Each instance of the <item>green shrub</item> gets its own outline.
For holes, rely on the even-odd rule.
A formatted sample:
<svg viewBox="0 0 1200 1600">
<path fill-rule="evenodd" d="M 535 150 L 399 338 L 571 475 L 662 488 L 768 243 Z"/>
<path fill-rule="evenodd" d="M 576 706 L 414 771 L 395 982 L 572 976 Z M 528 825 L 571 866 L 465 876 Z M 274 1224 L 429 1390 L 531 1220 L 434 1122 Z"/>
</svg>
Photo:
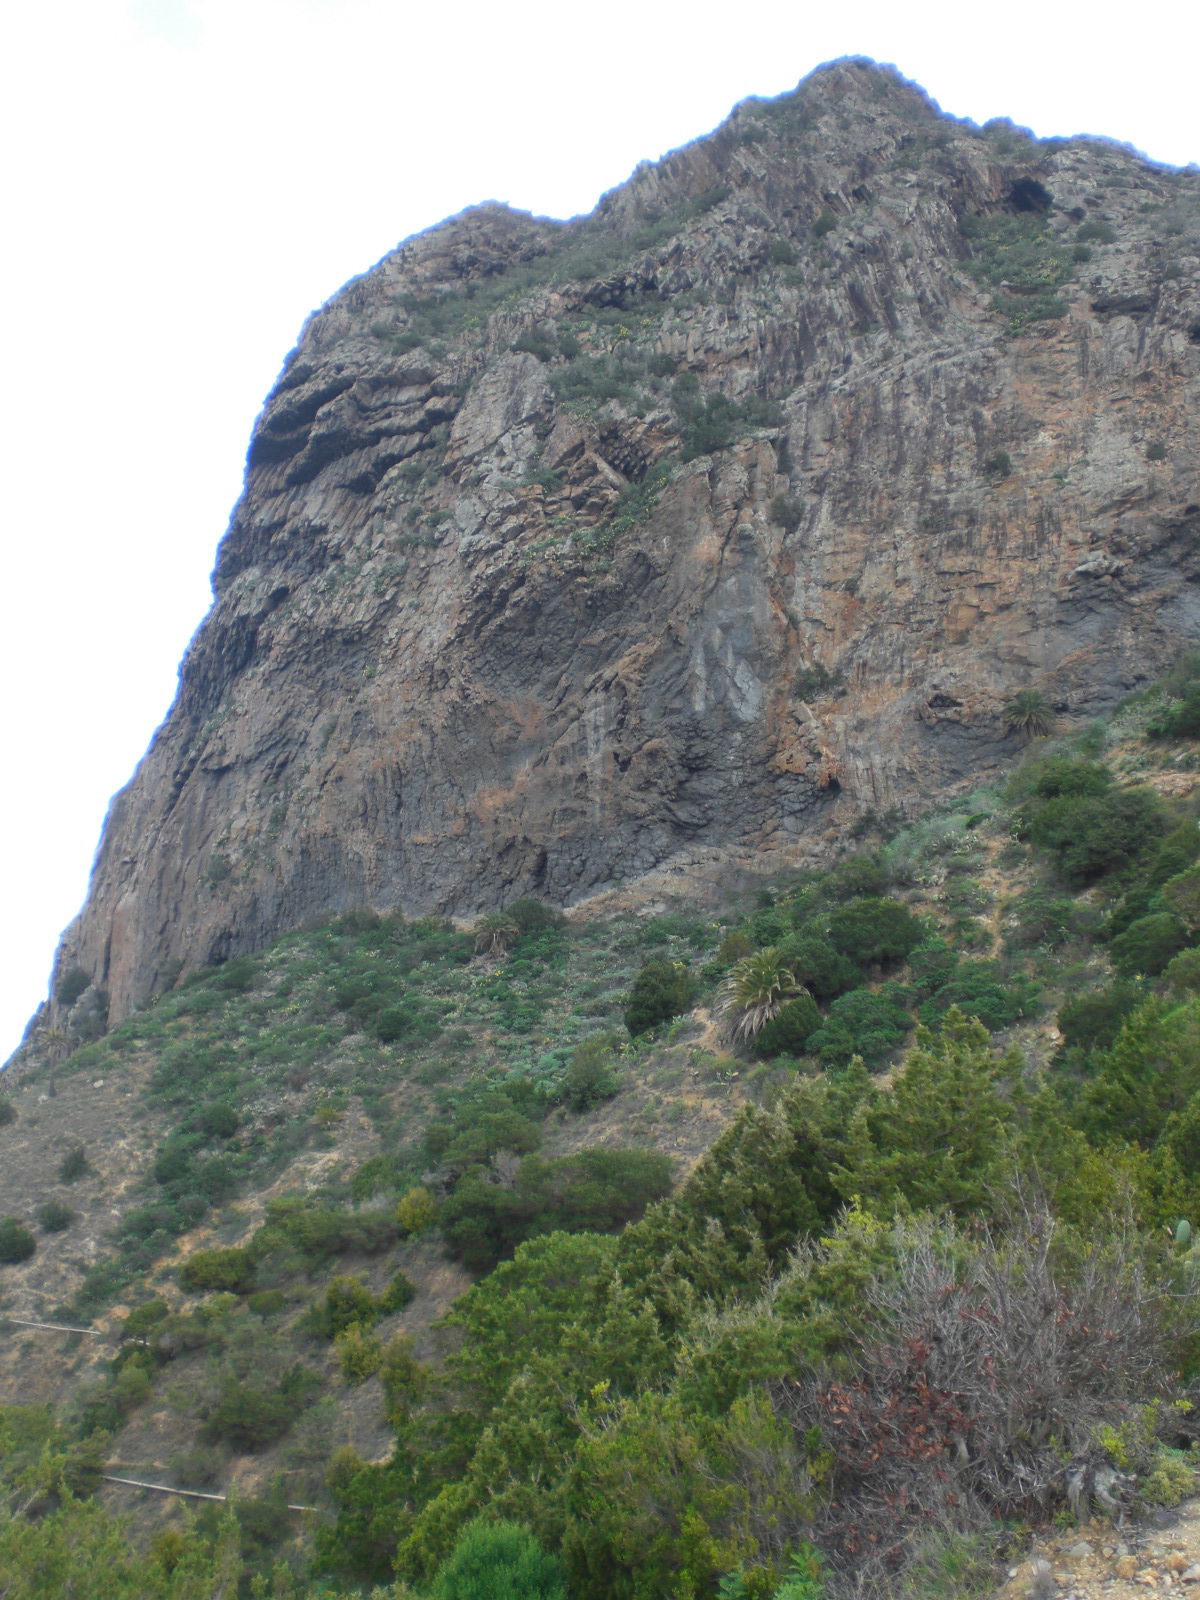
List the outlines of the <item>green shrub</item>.
<svg viewBox="0 0 1200 1600">
<path fill-rule="evenodd" d="M 370 1334 L 364 1326 L 358 1323 L 352 1323 L 337 1333 L 334 1343 L 339 1370 L 344 1381 L 351 1387 L 360 1385 L 380 1371 L 384 1351 L 377 1338 Z"/>
<path fill-rule="evenodd" d="M 1172 992 L 1181 995 L 1191 995 L 1200 992 L 1200 948 L 1193 948 L 1184 949 L 1170 961 L 1163 973 L 1164 982 Z"/>
<path fill-rule="evenodd" d="M 432 1600 L 564 1600 L 565 1592 L 561 1569 L 557 1558 L 547 1553 L 527 1529 L 510 1521 L 492 1521 L 480 1518 L 466 1524 L 459 1534 L 452 1553 L 437 1571 L 432 1588 Z"/>
<path fill-rule="evenodd" d="M 575 1048 L 562 1079 L 562 1098 L 571 1110 L 583 1113 L 612 1098 L 619 1092 L 620 1080 L 614 1068 L 615 1038 L 608 1033 L 587 1040 Z"/>
<path fill-rule="evenodd" d="M 1022 895 L 1011 907 L 1005 937 L 1005 945 L 1007 950 L 1056 949 L 1080 934 L 1095 934 L 1098 918 L 1095 912 L 1072 897 L 1059 895 L 1043 888 L 1035 888 Z"/>
<path fill-rule="evenodd" d="M 0 1221 L 0 1264 L 18 1264 L 32 1257 L 37 1247 L 33 1233 L 15 1217 L 6 1217 Z"/>
<path fill-rule="evenodd" d="M 51 1199 L 37 1207 L 36 1216 L 39 1227 L 46 1233 L 55 1233 L 65 1231 L 75 1219 L 75 1212 L 60 1200 Z"/>
<path fill-rule="evenodd" d="M 15 1106 L 10 1096 L 6 1094 L 0 1093 L 0 1127 L 8 1126 L 16 1121 L 18 1114 Z"/>
<path fill-rule="evenodd" d="M 771 1059 L 780 1055 L 797 1056 L 804 1054 L 810 1036 L 821 1026 L 821 1016 L 815 1001 L 808 995 L 801 995 L 785 1004 L 771 1021 L 767 1022 L 754 1037 L 752 1043 L 753 1054 L 761 1059 Z"/>
<path fill-rule="evenodd" d="M 505 913 L 518 927 L 522 935 L 548 930 L 563 929 L 567 923 L 561 911 L 531 897 L 520 897 L 505 908 Z"/>
<path fill-rule="evenodd" d="M 950 979 L 956 965 L 957 957 L 946 940 L 939 936 L 934 936 L 913 947 L 907 960 L 912 984 L 920 991 L 930 995 L 936 992 Z"/>
<path fill-rule="evenodd" d="M 821 1002 L 858 987 L 862 980 L 861 968 L 835 948 L 824 936 L 806 927 L 797 934 L 783 940 L 780 946 L 781 952 L 799 983 Z"/>
<path fill-rule="evenodd" d="M 416 1287 L 402 1271 L 397 1271 L 390 1280 L 378 1302 L 380 1312 L 385 1315 L 391 1315 L 406 1308 L 416 1296 Z"/>
<path fill-rule="evenodd" d="M 1085 1130 L 1095 1137 L 1111 1137 L 1152 1147 L 1161 1134 L 1170 1114 L 1181 1111 L 1200 1089 L 1200 1002 L 1193 1000 L 1172 1004 L 1151 998 L 1129 1015 L 1110 1050 L 1099 1057 L 1095 1075 L 1084 1091 L 1081 1120 Z"/>
<path fill-rule="evenodd" d="M 248 1292 L 254 1281 L 254 1264 L 248 1250 L 237 1247 L 225 1248 L 214 1248 L 196 1252 L 185 1260 L 179 1270 L 179 1280 L 182 1287 L 190 1293 L 218 1291 L 240 1294 Z"/>
<path fill-rule="evenodd" d="M 690 1009 L 695 1001 L 696 987 L 685 963 L 656 958 L 645 963 L 636 978 L 624 1014 L 625 1024 L 630 1034 L 635 1037 Z"/>
<path fill-rule="evenodd" d="M 168 1303 L 163 1298 L 153 1298 L 131 1309 L 121 1326 L 121 1340 L 142 1339 L 154 1329 L 160 1327 L 170 1314 Z"/>
<path fill-rule="evenodd" d="M 1181 697 L 1173 701 L 1148 723 L 1146 731 L 1148 739 L 1159 739 L 1192 738 L 1200 734 L 1200 681 L 1188 685 L 1182 692 Z"/>
<path fill-rule="evenodd" d="M 57 1005 L 65 1009 L 70 1009 L 91 984 L 91 977 L 84 969 L 76 965 L 69 968 L 55 987 L 54 996 Z"/>
<path fill-rule="evenodd" d="M 531 1155 L 521 1162 L 514 1181 L 501 1184 L 480 1168 L 463 1178 L 441 1210 L 446 1249 L 473 1271 L 486 1272 L 523 1242 L 548 1232 L 609 1232 L 640 1216 L 647 1205 L 670 1191 L 671 1162 L 658 1153 L 604 1148 L 592 1149 L 550 1162 Z"/>
<path fill-rule="evenodd" d="M 246 956 L 230 959 L 217 967 L 211 979 L 214 988 L 236 994 L 247 992 L 253 985 L 258 975 L 258 964 L 253 958 Z"/>
<path fill-rule="evenodd" d="M 221 1382 L 218 1398 L 209 1410 L 201 1430 L 201 1437 L 208 1442 L 223 1442 L 240 1451 L 257 1451 L 273 1443 L 290 1429 L 300 1408 L 311 1395 L 313 1376 L 293 1367 L 276 1390 L 249 1384 L 228 1374 Z"/>
<path fill-rule="evenodd" d="M 769 507 L 769 515 L 771 522 L 788 534 L 794 533 L 802 523 L 805 512 L 805 504 L 801 497 L 780 493 L 773 498 Z"/>
<path fill-rule="evenodd" d="M 824 1025 L 808 1038 L 808 1049 L 827 1065 L 840 1067 L 847 1065 L 854 1056 L 860 1056 L 868 1067 L 879 1065 L 902 1043 L 905 1035 L 913 1026 L 913 1020 L 902 1007 L 882 996 L 861 988 L 843 995 L 832 1003 Z"/>
<path fill-rule="evenodd" d="M 1136 861 L 1162 831 L 1163 807 L 1157 795 L 1149 789 L 1134 789 L 1089 797 L 1065 794 L 1046 801 L 1023 825 L 1024 836 L 1053 856 L 1057 870 L 1068 883 L 1080 886 Z"/>
<path fill-rule="evenodd" d="M 855 854 L 841 862 L 824 877 L 822 888 L 827 899 L 838 902 L 882 895 L 889 883 L 889 873 L 878 854 Z"/>
<path fill-rule="evenodd" d="M 987 477 L 997 480 L 1009 477 L 1012 473 L 1012 462 L 1009 453 L 1002 448 L 993 450 L 983 461 L 983 472 Z"/>
<path fill-rule="evenodd" d="M 281 1313 L 286 1305 L 286 1297 L 280 1289 L 269 1289 L 253 1292 L 246 1301 L 249 1311 L 265 1320 Z"/>
<path fill-rule="evenodd" d="M 306 1265 L 317 1266 L 334 1256 L 353 1253 L 372 1254 L 387 1249 L 396 1238 L 395 1218 L 388 1212 L 374 1211 L 357 1214 L 322 1205 L 297 1196 L 284 1196 L 267 1202 L 265 1221 L 248 1246 L 249 1258 L 255 1263 L 275 1257 L 286 1263 L 289 1256 L 298 1256 Z"/>
<path fill-rule="evenodd" d="M 1089 219 L 1078 228 L 1075 235 L 1076 241 L 1080 243 L 1096 243 L 1107 244 L 1115 242 L 1117 235 L 1111 225 L 1106 222 L 1096 219 Z"/>
<path fill-rule="evenodd" d="M 432 1041 L 441 1033 L 440 1006 L 421 996 L 411 995 L 378 1012 L 374 1021 L 374 1032 L 382 1042 L 389 1043 L 405 1040 L 415 1044 Z"/>
<path fill-rule="evenodd" d="M 942 987 L 921 1005 L 920 1014 L 922 1023 L 932 1028 L 955 1006 L 964 1016 L 977 1018 L 989 1031 L 997 1031 L 1032 1013 L 1039 1004 L 1039 990 L 1036 984 L 1021 976 L 1005 974 L 996 964 L 988 961 L 962 962 Z"/>
<path fill-rule="evenodd" d="M 214 1102 L 199 1111 L 191 1121 L 191 1127 L 202 1139 L 230 1139 L 237 1131 L 241 1121 L 233 1106 L 223 1102 Z"/>
<path fill-rule="evenodd" d="M 60 1181 L 64 1183 L 72 1183 L 91 1171 L 85 1149 L 81 1144 L 70 1150 L 60 1164 L 58 1175 Z"/>
<path fill-rule="evenodd" d="M 503 1096 L 497 1095 L 460 1107 L 453 1119 L 445 1123 L 432 1122 L 427 1129 L 425 1142 L 428 1152 L 445 1167 L 453 1172 L 487 1164 L 501 1151 L 517 1154 L 528 1153 L 540 1147 L 542 1135 L 539 1124 L 523 1114 Z"/>
<path fill-rule="evenodd" d="M 843 686 L 844 679 L 840 673 L 829 671 L 822 663 L 816 662 L 797 672 L 792 684 L 792 692 L 799 700 L 806 701 L 837 691 Z"/>
<path fill-rule="evenodd" d="M 1115 969 L 1124 977 L 1130 978 L 1140 975 L 1154 976 L 1163 971 L 1174 957 L 1188 944 L 1189 936 L 1178 918 L 1168 911 L 1141 918 L 1111 941 L 1110 958 Z"/>
<path fill-rule="evenodd" d="M 1076 1048 L 1085 1053 L 1110 1046 L 1115 1041 L 1126 1019 L 1145 997 L 1142 988 L 1124 979 L 1119 979 L 1105 988 L 1064 1001 L 1058 1015 L 1058 1025 L 1065 1048 Z"/>
<path fill-rule="evenodd" d="M 895 900 L 865 898 L 840 907 L 829 916 L 826 927 L 828 940 L 836 950 L 860 966 L 871 964 L 885 965 L 904 960 L 924 937 L 924 929 L 906 906 Z"/>
<path fill-rule="evenodd" d="M 1061 796 L 1095 796 L 1107 793 L 1112 788 L 1112 776 L 1105 767 L 1092 761 L 1070 756 L 1047 756 L 1025 762 L 1012 777 L 1008 786 L 1009 797 L 1017 802 L 1032 797 L 1044 800 Z"/>
<path fill-rule="evenodd" d="M 779 425 L 783 414 L 777 403 L 752 395 L 736 400 L 722 394 L 702 392 L 695 373 L 684 373 L 672 387 L 671 396 L 680 430 L 680 456 L 684 462 L 726 449 L 747 429 Z"/>
<path fill-rule="evenodd" d="M 313 1325 L 328 1339 L 334 1339 L 352 1325 L 368 1328 L 380 1317 L 381 1309 L 375 1297 L 357 1276 L 342 1275 L 333 1277 L 319 1306 L 315 1307 L 312 1316 Z"/>
<path fill-rule="evenodd" d="M 421 1233 L 433 1225 L 437 1215 L 437 1207 L 432 1192 L 424 1186 L 418 1185 L 409 1188 L 397 1203 L 396 1220 L 401 1235 L 405 1237 Z"/>
</svg>

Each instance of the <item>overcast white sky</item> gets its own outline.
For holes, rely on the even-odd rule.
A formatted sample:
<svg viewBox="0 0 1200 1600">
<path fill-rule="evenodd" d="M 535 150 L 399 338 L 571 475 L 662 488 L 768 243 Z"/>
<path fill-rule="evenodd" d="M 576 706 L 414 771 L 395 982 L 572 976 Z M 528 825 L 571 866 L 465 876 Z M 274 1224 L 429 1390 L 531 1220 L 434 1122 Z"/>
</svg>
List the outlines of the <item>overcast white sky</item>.
<svg viewBox="0 0 1200 1600">
<path fill-rule="evenodd" d="M 208 573 L 238 490 L 251 424 L 307 313 L 406 236 L 486 197 L 561 218 L 587 210 L 636 165 L 710 130 L 742 97 L 783 92 L 822 61 L 852 53 L 894 63 L 951 113 L 981 121 L 1003 114 L 1045 136 L 1089 132 L 1115 136 L 1172 165 L 1200 159 L 1194 73 L 1199 30 L 1191 6 L 1159 0 L 1110 28 L 1100 14 L 1011 0 L 1002 7 L 870 0 L 840 7 L 775 0 L 728 5 L 520 0 L 419 5 L 367 0 L 16 0 L 0 25 L 0 127 L 6 159 L 2 279 L 9 351 L 0 385 L 4 460 L 0 656 L 7 761 L 0 793 L 0 1062 L 43 996 L 58 933 L 79 907 L 108 798 L 129 776 L 173 697 L 177 661 L 209 603 Z"/>
</svg>

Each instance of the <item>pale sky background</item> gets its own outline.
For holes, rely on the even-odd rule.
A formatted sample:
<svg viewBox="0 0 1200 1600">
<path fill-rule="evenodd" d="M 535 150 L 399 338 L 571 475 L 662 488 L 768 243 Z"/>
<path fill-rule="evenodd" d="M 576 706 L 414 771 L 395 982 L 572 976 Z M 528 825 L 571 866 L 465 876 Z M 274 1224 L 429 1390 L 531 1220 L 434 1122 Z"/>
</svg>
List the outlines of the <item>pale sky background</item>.
<svg viewBox="0 0 1200 1600">
<path fill-rule="evenodd" d="M 1195 69 L 1200 30 L 1193 5 L 1152 0 L 1125 17 L 1046 4 L 754 3 L 727 5 L 519 0 L 416 5 L 374 0 L 12 0 L 0 25 L 0 123 L 5 161 L 3 284 L 8 354 L 0 380 L 3 548 L 0 588 L 5 771 L 0 793 L 0 1062 L 44 994 L 58 934 L 80 906 L 108 797 L 126 782 L 173 698 L 177 661 L 208 606 L 212 559 L 238 492 L 250 427 L 308 312 L 405 237 L 485 198 L 560 218 L 586 211 L 637 164 L 707 132 L 744 96 L 782 93 L 824 60 L 854 53 L 893 63 L 951 113 L 981 122 L 1004 115 L 1042 135 L 1109 134 L 1170 165 L 1200 160 Z"/>
</svg>

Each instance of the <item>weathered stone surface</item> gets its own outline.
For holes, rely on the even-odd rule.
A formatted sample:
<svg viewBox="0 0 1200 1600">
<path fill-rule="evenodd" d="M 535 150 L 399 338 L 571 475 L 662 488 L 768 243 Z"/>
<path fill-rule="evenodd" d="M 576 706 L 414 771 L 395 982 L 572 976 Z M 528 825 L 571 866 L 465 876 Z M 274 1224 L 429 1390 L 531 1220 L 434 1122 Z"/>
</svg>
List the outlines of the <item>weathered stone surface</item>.
<svg viewBox="0 0 1200 1600">
<path fill-rule="evenodd" d="M 243 495 L 217 559 L 214 609 L 184 658 L 177 701 L 133 781 L 113 802 L 85 911 L 64 936 L 59 970 L 83 966 L 120 1017 L 178 971 L 254 948 L 291 925 L 359 905 L 469 914 L 530 892 L 564 904 L 676 861 L 798 860 L 866 808 L 913 807 L 1012 753 L 1000 709 L 1013 691 L 1037 686 L 1066 714 L 1093 714 L 1157 672 L 1200 628 L 1197 417 L 1200 413 L 1200 182 L 1098 141 L 1038 144 L 1015 129 L 955 124 L 890 71 L 850 62 L 822 70 L 780 102 L 747 102 L 712 136 L 638 172 L 588 219 L 563 225 L 484 205 L 405 243 L 311 319 L 255 429 Z M 1055 289 L 1059 312 L 1029 321 L 1029 275 L 981 282 L 979 227 L 1044 212 L 1044 245 L 1074 274 Z M 717 395 L 741 407 L 716 446 L 687 430 L 685 410 Z"/>
</svg>

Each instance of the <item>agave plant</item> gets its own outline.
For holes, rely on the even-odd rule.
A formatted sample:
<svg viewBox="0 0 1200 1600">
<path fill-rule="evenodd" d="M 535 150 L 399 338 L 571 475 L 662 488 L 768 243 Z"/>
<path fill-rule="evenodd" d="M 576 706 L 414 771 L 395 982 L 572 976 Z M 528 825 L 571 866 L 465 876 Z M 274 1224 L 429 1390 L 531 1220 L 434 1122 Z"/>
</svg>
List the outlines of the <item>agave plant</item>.
<svg viewBox="0 0 1200 1600">
<path fill-rule="evenodd" d="M 1039 690 L 1027 689 L 1019 692 L 1006 703 L 1002 713 L 1007 731 L 1017 733 L 1026 738 L 1045 736 L 1053 730 L 1055 723 L 1053 707 Z"/>
<path fill-rule="evenodd" d="M 507 912 L 499 911 L 482 916 L 476 923 L 473 930 L 475 955 L 501 955 L 520 939 L 521 931 L 517 923 Z"/>
<path fill-rule="evenodd" d="M 776 947 L 764 947 L 739 960 L 731 969 L 719 987 L 717 999 L 718 1011 L 724 1019 L 734 1039 L 750 1039 L 775 1018 L 789 1001 L 806 992 Z"/>
</svg>

